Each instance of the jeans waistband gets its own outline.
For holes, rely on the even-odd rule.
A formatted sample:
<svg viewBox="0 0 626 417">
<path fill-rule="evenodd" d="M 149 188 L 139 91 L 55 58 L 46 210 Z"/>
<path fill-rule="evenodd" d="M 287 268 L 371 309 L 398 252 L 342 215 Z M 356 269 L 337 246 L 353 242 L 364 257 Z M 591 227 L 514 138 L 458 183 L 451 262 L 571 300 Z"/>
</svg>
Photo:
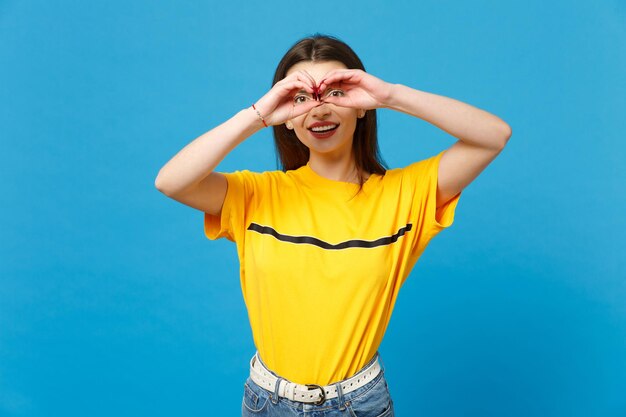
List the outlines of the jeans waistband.
<svg viewBox="0 0 626 417">
<path fill-rule="evenodd" d="M 266 364 L 262 361 L 257 351 L 250 362 L 250 376 L 253 381 L 262 388 L 275 394 L 275 397 L 283 397 L 295 401 L 309 403 L 313 403 L 317 405 L 323 404 L 326 399 L 340 397 L 365 385 L 375 379 L 380 373 L 384 373 L 384 369 L 378 360 L 380 356 L 378 352 L 354 375 L 343 380 L 335 382 L 329 385 L 321 386 L 314 384 L 298 384 L 285 379 L 268 368 Z"/>
</svg>

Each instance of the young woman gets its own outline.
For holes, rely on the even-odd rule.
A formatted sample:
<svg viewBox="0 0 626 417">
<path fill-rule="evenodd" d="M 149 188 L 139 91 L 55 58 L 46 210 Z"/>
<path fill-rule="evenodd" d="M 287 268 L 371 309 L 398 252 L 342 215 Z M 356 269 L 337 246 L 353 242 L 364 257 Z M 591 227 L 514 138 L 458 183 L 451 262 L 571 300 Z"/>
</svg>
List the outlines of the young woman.
<svg viewBox="0 0 626 417">
<path fill-rule="evenodd" d="M 225 237 L 236 243 L 239 257 L 241 286 L 257 351 L 250 361 L 250 375 L 244 383 L 242 415 L 294 416 L 319 411 L 326 415 L 369 417 L 393 416 L 393 404 L 378 352 L 399 291 L 409 273 L 431 239 L 453 223 L 454 212 L 463 189 L 501 152 L 511 135 L 511 129 L 502 119 L 457 100 L 386 82 L 366 72 L 360 60 L 350 47 L 334 37 L 317 35 L 300 40 L 284 56 L 276 70 L 272 89 L 255 103 L 187 145 L 160 170 L 155 186 L 167 196 L 204 212 L 204 232 L 209 239 Z M 404 168 L 385 170 L 377 149 L 376 108 L 387 108 L 419 117 L 460 139 L 448 149 Z M 283 170 L 258 173 L 245 170 L 227 174 L 213 171 L 221 160 L 241 142 L 265 126 L 272 126 Z M 420 146 L 407 137 L 405 149 Z"/>
</svg>

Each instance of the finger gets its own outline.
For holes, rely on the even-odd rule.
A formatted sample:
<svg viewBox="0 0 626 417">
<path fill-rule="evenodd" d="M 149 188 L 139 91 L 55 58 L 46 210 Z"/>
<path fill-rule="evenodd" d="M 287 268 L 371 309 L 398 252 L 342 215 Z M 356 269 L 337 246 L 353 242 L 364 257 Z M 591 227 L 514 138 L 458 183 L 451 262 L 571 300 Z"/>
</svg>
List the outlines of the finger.
<svg viewBox="0 0 626 417">
<path fill-rule="evenodd" d="M 348 85 L 341 81 L 336 82 L 327 84 L 325 83 L 321 84 L 318 91 L 321 97 L 325 97 L 328 91 L 340 90 L 346 93 L 353 89 L 355 85 Z"/>
<path fill-rule="evenodd" d="M 312 86 L 310 81 L 305 75 L 300 72 L 298 72 L 290 75 L 277 83 L 276 85 L 284 89 L 287 86 L 292 86 L 298 82 L 305 87 L 301 89 L 303 89 L 311 93 L 314 91 L 314 87 Z"/>
<path fill-rule="evenodd" d="M 302 70 L 300 70 L 291 74 L 285 79 L 293 78 L 291 79 L 296 79 L 307 84 L 310 88 L 311 89 L 307 89 L 307 91 L 312 92 L 317 88 L 316 85 L 315 81 L 310 74 L 309 74 Z"/>
<path fill-rule="evenodd" d="M 339 81 L 350 83 L 358 82 L 360 77 L 359 76 L 359 70 L 333 70 L 326 75 L 322 80 L 320 84 L 329 85 L 335 83 Z"/>
<path fill-rule="evenodd" d="M 354 69 L 333 69 L 335 70 L 328 71 L 322 78 L 322 80 L 334 75 L 341 74 L 349 73 L 354 71 Z"/>
<path fill-rule="evenodd" d="M 285 96 L 292 94 L 296 90 L 300 91 L 303 90 L 308 92 L 312 94 L 314 90 L 310 86 L 309 84 L 304 81 L 298 79 L 287 83 L 281 86 L 281 89 L 283 93 L 282 95 Z"/>
<path fill-rule="evenodd" d="M 318 101 L 310 101 L 296 106 L 292 106 L 292 108 L 289 115 L 289 120 L 307 113 L 313 109 L 314 108 L 324 104 Z"/>
<path fill-rule="evenodd" d="M 322 99 L 323 104 L 324 103 L 328 103 L 336 105 L 341 107 L 356 108 L 358 107 L 353 102 L 350 98 L 346 97 L 334 96 L 329 96 Z"/>
<path fill-rule="evenodd" d="M 305 76 L 306 76 L 308 80 L 312 83 L 313 88 L 315 88 L 317 87 L 317 83 L 312 75 L 310 74 L 305 70 L 301 70 L 300 72 Z"/>
</svg>

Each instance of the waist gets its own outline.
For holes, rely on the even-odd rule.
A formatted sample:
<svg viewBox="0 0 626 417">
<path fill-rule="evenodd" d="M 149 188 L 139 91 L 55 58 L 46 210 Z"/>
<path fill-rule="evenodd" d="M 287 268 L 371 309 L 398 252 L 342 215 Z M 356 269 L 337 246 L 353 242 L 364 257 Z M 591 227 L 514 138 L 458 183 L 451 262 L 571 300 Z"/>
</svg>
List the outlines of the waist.
<svg viewBox="0 0 626 417">
<path fill-rule="evenodd" d="M 384 369 L 379 360 L 379 353 L 377 352 L 356 374 L 346 379 L 322 386 L 315 384 L 299 384 L 282 377 L 268 368 L 263 362 L 257 351 L 250 362 L 250 378 L 260 387 L 281 397 L 294 401 L 317 404 L 315 405 L 323 404 L 327 399 L 331 399 L 352 392 L 374 380 L 379 374 L 384 373 Z"/>
</svg>

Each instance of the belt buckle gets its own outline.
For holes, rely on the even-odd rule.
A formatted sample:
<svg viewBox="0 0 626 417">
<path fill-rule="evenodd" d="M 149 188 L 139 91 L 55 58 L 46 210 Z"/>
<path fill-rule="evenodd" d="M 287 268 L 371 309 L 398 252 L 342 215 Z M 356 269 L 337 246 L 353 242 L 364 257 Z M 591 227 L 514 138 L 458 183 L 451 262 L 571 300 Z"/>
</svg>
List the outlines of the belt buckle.
<svg viewBox="0 0 626 417">
<path fill-rule="evenodd" d="M 319 388 L 321 392 L 321 399 L 313 403 L 316 405 L 321 405 L 325 402 L 326 398 L 324 389 L 320 386 L 315 384 L 306 384 L 306 386 L 310 389 L 308 390 Z"/>
</svg>

